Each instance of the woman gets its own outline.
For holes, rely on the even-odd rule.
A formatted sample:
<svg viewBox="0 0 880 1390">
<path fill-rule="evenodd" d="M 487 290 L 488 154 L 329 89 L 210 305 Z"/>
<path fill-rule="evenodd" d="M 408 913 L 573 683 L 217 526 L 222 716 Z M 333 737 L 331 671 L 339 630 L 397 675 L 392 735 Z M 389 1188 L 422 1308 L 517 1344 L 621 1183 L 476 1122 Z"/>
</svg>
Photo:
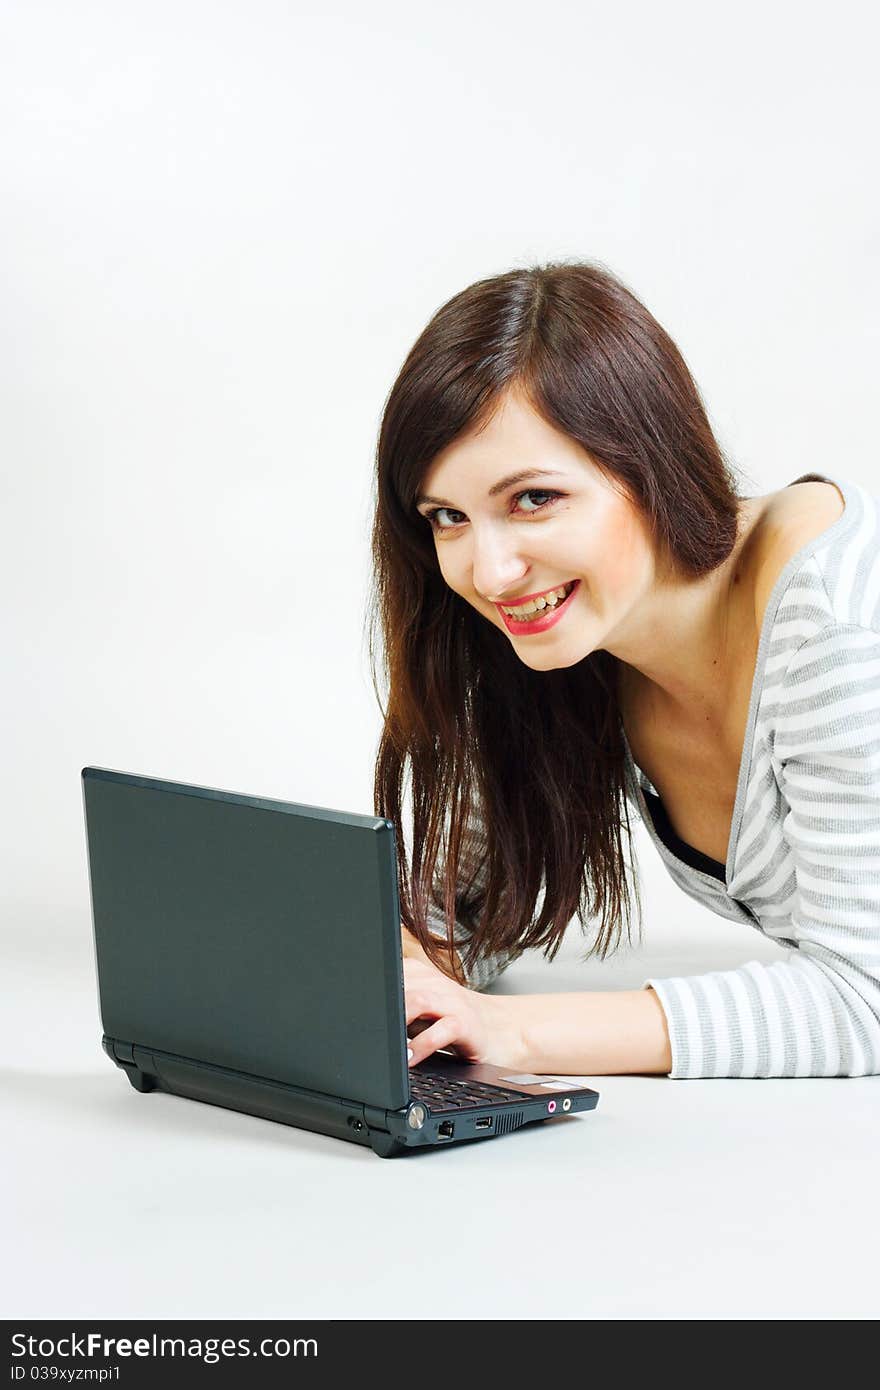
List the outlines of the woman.
<svg viewBox="0 0 880 1390">
<path fill-rule="evenodd" d="M 376 619 L 381 625 L 389 692 L 375 778 L 375 812 L 401 825 L 406 777 L 412 801 L 412 870 L 399 835 L 400 893 L 410 1065 L 446 1047 L 465 1057 L 547 1074 L 667 1073 L 674 1078 L 861 1075 L 880 1072 L 880 531 L 875 499 L 853 482 L 810 473 L 768 496 L 740 497 L 683 358 L 661 326 L 619 281 L 595 265 L 556 263 L 481 280 L 437 311 L 409 353 L 387 400 L 379 437 L 373 546 Z M 635 808 L 676 883 L 719 915 L 747 923 L 791 949 L 787 960 L 685 978 L 649 979 L 640 990 L 521 996 L 488 996 L 479 991 L 525 949 L 543 947 L 551 960 L 573 915 L 598 920 L 595 949 L 603 960 L 630 920 L 631 824 Z"/>
</svg>

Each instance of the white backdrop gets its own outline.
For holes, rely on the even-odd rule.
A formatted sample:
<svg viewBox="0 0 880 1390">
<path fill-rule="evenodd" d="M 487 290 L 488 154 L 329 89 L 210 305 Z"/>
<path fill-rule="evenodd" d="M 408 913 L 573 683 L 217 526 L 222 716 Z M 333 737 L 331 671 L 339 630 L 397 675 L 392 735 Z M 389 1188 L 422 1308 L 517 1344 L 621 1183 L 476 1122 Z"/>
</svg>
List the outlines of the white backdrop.
<svg viewBox="0 0 880 1390">
<path fill-rule="evenodd" d="M 869 5 L 554 0 L 443 4 L 200 0 L 4 2 L 0 4 L 0 456 L 5 749 L 1 814 L 3 947 L 14 1006 L 1 1011 L 4 1055 L 12 1068 L 101 1067 L 79 770 L 89 764 L 355 811 L 372 811 L 372 771 L 380 725 L 365 649 L 373 452 L 384 398 L 412 341 L 441 302 L 476 279 L 556 256 L 596 260 L 621 277 L 673 335 L 695 375 L 720 440 L 753 494 L 772 491 L 808 471 L 831 471 L 878 489 L 874 423 L 878 334 L 875 21 Z M 703 970 L 777 953 L 748 930 L 713 918 L 674 889 L 640 831 L 647 937 L 642 955 L 583 973 L 581 988 L 641 981 L 650 970 Z M 520 966 L 525 986 L 560 987 L 541 959 Z"/>
</svg>

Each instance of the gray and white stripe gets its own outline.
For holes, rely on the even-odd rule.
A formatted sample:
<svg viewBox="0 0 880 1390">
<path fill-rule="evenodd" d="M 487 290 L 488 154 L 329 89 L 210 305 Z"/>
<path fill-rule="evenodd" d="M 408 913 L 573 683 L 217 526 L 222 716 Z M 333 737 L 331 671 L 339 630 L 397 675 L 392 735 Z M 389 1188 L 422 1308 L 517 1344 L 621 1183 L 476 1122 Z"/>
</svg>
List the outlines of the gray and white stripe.
<svg viewBox="0 0 880 1390">
<path fill-rule="evenodd" d="M 876 499 L 856 484 L 822 475 L 821 480 L 836 483 L 846 500 L 842 518 L 793 556 L 776 583 L 764 617 L 726 869 L 727 886 L 681 862 L 652 834 L 668 870 L 684 890 L 720 914 L 747 922 L 790 949 L 788 959 L 768 966 L 754 960 L 735 970 L 644 981 L 656 990 L 667 1016 L 673 1053 L 672 1078 L 720 1077 L 857 1076 L 880 1073 L 880 515 Z M 650 834 L 653 830 L 641 793 L 647 781 L 629 758 L 632 794 Z"/>
</svg>

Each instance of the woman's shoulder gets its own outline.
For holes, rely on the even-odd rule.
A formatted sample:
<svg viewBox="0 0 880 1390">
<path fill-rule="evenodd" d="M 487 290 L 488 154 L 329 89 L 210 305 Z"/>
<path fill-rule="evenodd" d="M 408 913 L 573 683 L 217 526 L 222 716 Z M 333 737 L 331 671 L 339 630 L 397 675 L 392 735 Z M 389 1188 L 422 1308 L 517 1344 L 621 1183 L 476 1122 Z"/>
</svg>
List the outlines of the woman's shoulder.
<svg viewBox="0 0 880 1390">
<path fill-rule="evenodd" d="M 768 603 L 778 580 L 794 556 L 807 545 L 836 524 L 844 513 L 845 502 L 837 486 L 830 482 L 811 480 L 791 485 L 767 496 L 760 519 L 756 550 L 754 597 L 756 625 L 760 632 Z"/>
<path fill-rule="evenodd" d="M 782 626 L 772 637 L 796 646 L 799 642 L 824 630 L 826 638 L 849 629 L 860 630 L 867 636 L 880 636 L 880 499 L 854 481 L 842 481 L 843 496 L 835 483 L 808 475 L 809 480 L 773 495 L 767 512 L 765 537 L 754 591 L 757 621 L 771 601 L 778 580 L 788 568 L 788 583 L 780 585 L 777 615 Z"/>
</svg>

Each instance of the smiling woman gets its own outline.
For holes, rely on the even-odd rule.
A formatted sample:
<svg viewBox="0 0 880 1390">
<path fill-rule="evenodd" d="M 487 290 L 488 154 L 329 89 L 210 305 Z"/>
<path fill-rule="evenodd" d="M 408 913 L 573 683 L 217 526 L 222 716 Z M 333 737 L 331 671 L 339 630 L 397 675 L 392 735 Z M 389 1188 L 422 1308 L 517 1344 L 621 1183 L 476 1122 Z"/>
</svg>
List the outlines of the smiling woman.
<svg viewBox="0 0 880 1390">
<path fill-rule="evenodd" d="M 829 985 L 820 969 L 647 982 L 641 991 L 503 998 L 474 994 L 526 949 L 542 948 L 551 960 L 572 917 L 597 922 L 591 953 L 604 957 L 632 932 L 633 894 L 640 911 L 629 811 L 644 818 L 674 879 L 714 910 L 802 948 L 803 957 L 842 953 L 861 927 L 860 908 L 841 905 L 836 937 L 823 936 L 828 904 L 812 919 L 804 903 L 827 876 L 827 860 L 802 861 L 789 836 L 809 807 L 798 802 L 799 783 L 772 755 L 796 730 L 758 716 L 766 667 L 799 699 L 798 644 L 836 624 L 860 629 L 864 661 L 880 660 L 880 542 L 867 497 L 856 489 L 843 519 L 840 490 L 817 474 L 766 498 L 741 498 L 681 353 L 646 308 L 615 277 L 593 265 L 556 263 L 478 281 L 438 309 L 411 350 L 388 397 L 378 440 L 371 653 L 380 627 L 388 692 L 375 776 L 375 812 L 401 826 L 405 781 L 412 779 L 412 863 L 401 834 L 398 845 L 408 1016 L 414 1032 L 414 1063 L 446 1045 L 473 1059 L 560 1072 L 650 1071 L 684 1075 L 859 1074 L 880 1069 L 880 987 L 872 974 L 869 1007 L 856 965 Z M 809 586 L 793 560 L 809 546 L 831 573 L 860 576 L 856 590 L 818 595 L 809 623 L 796 605 Z M 866 699 L 870 725 L 877 705 L 856 666 L 842 704 Z M 851 661 L 847 634 L 836 634 L 830 667 Z M 879 776 L 866 743 L 864 776 Z M 880 898 L 868 911 L 877 935 Z M 833 539 L 848 555 L 817 548 Z"/>
</svg>

